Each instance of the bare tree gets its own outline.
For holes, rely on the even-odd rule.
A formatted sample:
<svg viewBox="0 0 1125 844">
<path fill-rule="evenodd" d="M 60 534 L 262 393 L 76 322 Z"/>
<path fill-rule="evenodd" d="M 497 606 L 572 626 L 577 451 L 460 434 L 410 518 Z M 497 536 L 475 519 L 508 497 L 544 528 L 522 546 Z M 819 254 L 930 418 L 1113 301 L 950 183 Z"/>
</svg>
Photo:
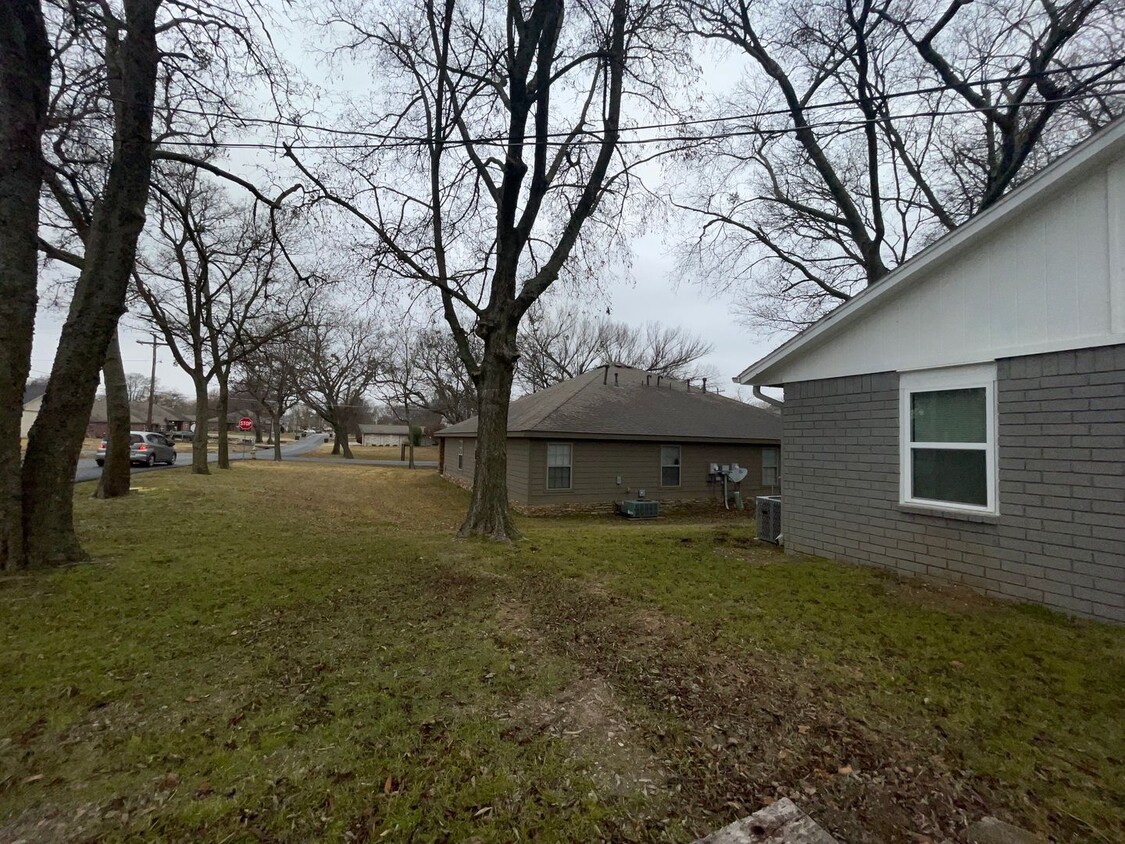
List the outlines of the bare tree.
<svg viewBox="0 0 1125 844">
<path fill-rule="evenodd" d="M 31 347 L 37 299 L 37 240 L 39 221 L 39 195 L 43 167 L 39 143 L 46 126 L 51 71 L 49 42 L 38 0 L 8 0 L 0 5 L 0 570 L 21 565 L 25 559 L 20 480 L 20 426 L 24 390 L 30 370 Z"/>
<path fill-rule="evenodd" d="M 369 131 L 387 140 L 371 140 L 370 151 L 356 156 L 338 155 L 318 173 L 291 148 L 288 153 L 323 198 L 360 222 L 374 239 L 366 256 L 384 274 L 408 280 L 434 292 L 479 399 L 478 449 L 471 505 L 459 533 L 508 540 L 519 535 L 509 516 L 506 483 L 506 423 L 518 351 L 517 334 L 526 311 L 579 259 L 600 260 L 599 250 L 583 251 L 581 234 L 611 237 L 619 230 L 621 203 L 629 190 L 631 157 L 619 144 L 624 103 L 628 97 L 639 106 L 661 102 L 659 69 L 674 61 L 675 42 L 665 6 L 628 0 L 591 0 L 569 4 L 556 0 L 500 4 L 402 0 L 396 4 L 335 2 L 332 24 L 351 34 L 345 49 L 356 56 L 373 52 L 388 83 L 388 117 Z"/>
<path fill-rule="evenodd" d="M 529 321 L 527 330 L 519 338 L 521 354 L 516 380 L 525 390 L 536 391 L 574 377 L 604 364 L 617 364 L 636 368 L 682 380 L 697 378 L 713 373 L 700 365 L 700 360 L 712 351 L 712 346 L 698 336 L 679 328 L 654 322 L 638 327 L 615 321 L 554 311 L 548 311 Z"/>
<path fill-rule="evenodd" d="M 72 502 L 74 473 L 104 358 L 123 307 L 137 240 L 144 223 L 152 156 L 152 130 L 158 65 L 157 18 L 161 0 L 122 0 L 123 18 L 117 19 L 104 5 L 95 13 L 104 28 L 104 77 L 113 106 L 113 149 L 106 180 L 97 204 L 90 211 L 82 265 L 42 406 L 32 427 L 22 470 L 24 526 L 28 557 L 32 563 L 45 564 L 81 559 L 86 557 L 74 532 Z"/>
<path fill-rule="evenodd" d="M 282 461 L 281 442 L 282 417 L 299 401 L 297 357 L 299 353 L 296 345 L 289 337 L 284 340 L 267 343 L 240 362 L 239 389 L 252 396 L 269 415 L 270 423 L 270 440 L 274 447 L 274 461 Z"/>
<path fill-rule="evenodd" d="M 1040 164 L 1119 113 L 1122 98 L 1111 88 L 1122 81 L 1122 4 L 1117 0 L 1074 0 L 1060 6 L 1034 0 L 1025 2 L 877 3 L 872 0 L 809 0 L 773 6 L 745 0 L 686 0 L 685 27 L 697 36 L 732 48 L 751 61 L 751 70 L 729 98 L 715 104 L 719 122 L 683 158 L 685 183 L 674 202 L 703 223 L 698 236 L 682 245 L 681 267 L 748 294 L 745 307 L 753 321 L 775 328 L 802 327 L 879 279 L 926 244 L 992 203 L 1020 179 L 1028 164 Z"/>
<path fill-rule="evenodd" d="M 433 327 L 428 327 L 415 330 L 413 347 L 414 355 L 413 364 L 415 381 L 420 386 L 415 396 L 416 405 L 437 416 L 447 424 L 454 424 L 469 418 L 476 413 L 479 405 L 474 381 L 469 374 L 459 353 L 455 342 L 449 332 Z M 470 345 L 479 346 L 477 338 L 469 337 Z"/>
<path fill-rule="evenodd" d="M 128 399 L 129 402 L 139 402 L 147 400 L 150 394 L 151 378 L 149 374 L 139 373 L 127 373 L 125 376 L 125 381 Z"/>
<path fill-rule="evenodd" d="M 347 432 L 380 374 L 385 358 L 384 340 L 373 320 L 350 315 L 339 310 L 326 309 L 317 314 L 303 330 L 293 336 L 299 352 L 298 389 L 302 401 L 315 411 L 333 430 L 334 438 L 333 454 L 341 453 L 346 459 L 353 459 Z"/>
<path fill-rule="evenodd" d="M 943 123 L 946 129 L 957 128 L 944 137 L 941 152 L 949 180 L 944 195 L 945 214 L 961 220 L 996 203 L 1020 177 L 1029 163 L 1033 171 L 1124 111 L 1125 99 L 1112 87 L 1122 82 L 1125 65 L 1125 5 L 1117 0 L 1028 0 L 1015 4 L 1001 0 L 934 0 L 922 4 L 899 2 L 876 8 L 879 15 L 895 25 L 947 91 L 926 98 L 934 110 L 956 103 L 970 112 Z M 1011 79 L 986 85 L 973 84 L 981 75 Z"/>
<path fill-rule="evenodd" d="M 21 477 L 26 557 L 33 563 L 61 562 L 85 557 L 73 529 L 73 476 L 97 384 L 97 376 L 124 305 L 138 238 L 144 224 L 152 163 L 155 157 L 185 158 L 182 153 L 158 150 L 157 144 L 175 145 L 187 137 L 205 145 L 217 139 L 219 127 L 237 117 L 231 92 L 250 80 L 278 81 L 257 33 L 263 21 L 256 0 L 44 0 L 49 38 L 54 45 L 53 80 L 45 173 L 48 192 L 41 229 L 56 236 L 41 238 L 38 246 L 49 255 L 80 269 L 42 408 L 32 428 Z"/>
<path fill-rule="evenodd" d="M 155 189 L 158 196 L 153 204 L 154 230 L 134 277 L 135 290 L 148 308 L 148 317 L 163 337 L 180 367 L 193 378 L 196 401 L 196 419 L 192 466 L 193 474 L 207 474 L 207 433 L 209 412 L 208 385 L 214 380 L 218 388 L 218 467 L 229 468 L 227 419 L 231 371 L 241 360 L 265 345 L 288 335 L 301 323 L 304 313 L 303 299 L 279 265 L 278 248 L 271 228 L 255 218 L 252 208 L 231 203 L 220 188 L 193 168 L 163 168 Z"/>
</svg>

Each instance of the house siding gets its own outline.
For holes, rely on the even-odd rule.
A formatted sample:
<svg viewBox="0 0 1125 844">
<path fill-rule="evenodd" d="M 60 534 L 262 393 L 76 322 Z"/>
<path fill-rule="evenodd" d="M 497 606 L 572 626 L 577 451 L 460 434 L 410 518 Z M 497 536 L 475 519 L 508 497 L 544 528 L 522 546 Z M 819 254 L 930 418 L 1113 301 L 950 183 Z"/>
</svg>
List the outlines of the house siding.
<svg viewBox="0 0 1125 844">
<path fill-rule="evenodd" d="M 476 438 L 446 438 L 445 443 L 444 475 L 463 486 L 471 486 L 474 474 L 476 442 Z M 462 469 L 458 469 L 458 448 L 463 443 L 464 452 Z"/>
<path fill-rule="evenodd" d="M 644 489 L 646 498 L 663 502 L 711 501 L 721 506 L 721 484 L 708 483 L 707 475 L 710 463 L 725 464 L 737 463 L 750 471 L 741 486 L 744 503 L 751 508 L 753 495 L 778 493 L 777 488 L 765 489 L 761 487 L 763 446 L 742 444 L 711 444 L 667 442 L 633 442 L 572 439 L 560 437 L 556 439 L 529 439 L 528 505 L 536 508 L 582 504 L 604 504 L 607 511 L 611 510 L 614 501 L 636 497 L 639 489 Z M 548 442 L 564 442 L 572 445 L 572 484 L 569 490 L 547 490 L 547 446 Z M 681 484 L 676 487 L 661 486 L 661 445 L 679 445 L 681 449 Z M 618 475 L 623 483 L 616 484 Z"/>
<path fill-rule="evenodd" d="M 899 377 L 893 372 L 785 384 L 784 427 L 785 499 L 782 525 L 787 551 L 820 555 L 961 583 L 991 595 L 1030 601 L 1087 617 L 1125 623 L 1125 345 L 997 360 L 999 517 L 992 524 L 899 510 Z"/>
<path fill-rule="evenodd" d="M 518 503 L 526 504 L 528 499 L 529 477 L 529 440 L 511 438 L 507 440 L 508 456 L 508 468 L 507 475 L 509 499 Z"/>
</svg>

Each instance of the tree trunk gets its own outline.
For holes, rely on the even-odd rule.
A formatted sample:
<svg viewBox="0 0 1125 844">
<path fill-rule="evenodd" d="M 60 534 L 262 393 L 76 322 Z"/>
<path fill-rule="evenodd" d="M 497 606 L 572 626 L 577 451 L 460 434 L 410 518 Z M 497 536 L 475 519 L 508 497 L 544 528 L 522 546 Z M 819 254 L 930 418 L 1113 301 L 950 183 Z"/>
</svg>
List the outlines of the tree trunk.
<svg viewBox="0 0 1125 844">
<path fill-rule="evenodd" d="M 192 446 L 192 474 L 198 474 L 205 475 L 210 474 L 208 464 L 208 417 L 209 413 L 207 387 L 207 382 L 200 377 L 195 377 L 196 404 L 195 413 L 196 420 Z"/>
<path fill-rule="evenodd" d="M 115 331 L 107 350 L 103 371 L 105 384 L 108 429 L 105 461 L 94 496 L 103 499 L 128 495 L 130 488 L 130 439 L 131 415 L 126 378 L 121 355 L 118 332 Z"/>
<path fill-rule="evenodd" d="M 341 454 L 342 449 L 340 432 L 340 428 L 335 424 L 333 424 L 333 448 L 331 453 L 333 456 Z"/>
<path fill-rule="evenodd" d="M 0 570 L 18 567 L 25 562 L 20 476 L 21 452 L 20 432 L 24 392 L 29 371 L 37 298 L 37 241 L 42 164 L 40 142 L 45 125 L 51 72 L 50 49 L 38 0 L 5 0 L 0 5 L 0 465 Z"/>
<path fill-rule="evenodd" d="M 346 422 L 333 425 L 334 431 L 335 442 L 333 454 L 340 453 L 346 459 L 354 459 L 354 455 L 351 450 L 346 429 Z M 337 450 L 337 445 L 339 448 L 339 453 Z"/>
<path fill-rule="evenodd" d="M 34 566 L 86 559 L 75 533 L 73 519 L 74 476 L 109 341 L 125 308 L 125 297 L 134 263 L 137 240 L 144 225 L 151 176 L 153 103 L 158 60 L 155 20 L 159 0 L 126 0 L 127 33 L 122 43 L 106 47 L 111 85 L 117 89 L 113 158 L 102 194 L 95 207 L 85 243 L 84 265 L 75 287 L 72 305 L 62 333 L 42 407 L 31 430 L 22 473 L 24 522 L 27 559 Z"/>
<path fill-rule="evenodd" d="M 408 469 L 415 469 L 415 455 L 414 451 L 415 447 L 413 428 L 409 420 L 407 420 L 408 434 Z"/>
<path fill-rule="evenodd" d="M 228 375 L 220 372 L 219 377 L 219 395 L 217 413 L 219 423 L 217 441 L 217 466 L 221 469 L 230 469 L 228 420 L 229 406 L 229 392 Z"/>
<path fill-rule="evenodd" d="M 498 331 L 487 337 L 478 381 L 479 409 L 474 478 L 470 508 L 457 536 L 462 538 L 477 536 L 504 542 L 523 538 L 510 517 L 507 490 L 507 420 L 516 360 L 515 327 L 505 332 Z"/>
<path fill-rule="evenodd" d="M 274 416 L 272 420 L 272 428 L 271 432 L 274 448 L 274 461 L 278 462 L 282 461 L 281 444 L 281 414 Z"/>
</svg>

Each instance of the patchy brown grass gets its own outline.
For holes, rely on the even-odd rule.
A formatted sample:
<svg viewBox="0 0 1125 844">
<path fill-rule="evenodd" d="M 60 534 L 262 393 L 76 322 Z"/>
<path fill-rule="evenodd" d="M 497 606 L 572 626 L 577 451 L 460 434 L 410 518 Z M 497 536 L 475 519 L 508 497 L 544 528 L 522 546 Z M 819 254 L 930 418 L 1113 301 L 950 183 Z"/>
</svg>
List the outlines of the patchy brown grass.
<svg viewBox="0 0 1125 844">
<path fill-rule="evenodd" d="M 396 446 L 366 446 L 352 443 L 351 448 L 355 459 L 374 460 L 399 461 L 401 456 L 400 448 Z M 439 449 L 435 446 L 415 447 L 415 461 L 421 461 L 434 462 L 438 461 Z M 340 457 L 340 455 L 332 455 L 332 441 L 330 440 L 305 456 L 316 457 Z"/>
<path fill-rule="evenodd" d="M 107 502 L 76 495 L 82 535 L 97 564 L 0 578 L 0 841 L 250 840 L 451 841 L 575 840 L 688 841 L 782 796 L 791 797 L 844 842 L 958 841 L 968 822 L 991 813 L 1061 841 L 1113 841 L 1125 823 L 1125 745 L 1119 706 L 1125 687 L 1125 632 L 849 566 L 785 555 L 754 540 L 752 526 L 725 513 L 639 524 L 599 518 L 518 519 L 529 540 L 511 549 L 453 539 L 467 495 L 427 471 L 259 461 L 205 477 L 179 472 L 145 474 L 136 495 Z M 120 526 L 160 518 L 174 500 L 180 516 L 143 541 Z"/>
</svg>

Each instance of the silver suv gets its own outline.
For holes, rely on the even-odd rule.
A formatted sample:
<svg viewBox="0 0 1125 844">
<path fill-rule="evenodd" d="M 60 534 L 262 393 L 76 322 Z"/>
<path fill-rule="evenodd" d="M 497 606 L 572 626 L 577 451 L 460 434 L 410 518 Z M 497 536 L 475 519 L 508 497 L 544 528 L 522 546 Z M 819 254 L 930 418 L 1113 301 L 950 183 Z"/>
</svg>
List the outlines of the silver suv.
<svg viewBox="0 0 1125 844">
<path fill-rule="evenodd" d="M 152 467 L 157 463 L 175 464 L 177 456 L 174 446 L 163 434 L 152 432 L 135 432 L 130 432 L 130 463 Z M 107 446 L 107 440 L 103 439 L 97 451 L 96 462 L 99 467 L 104 466 Z"/>
</svg>

